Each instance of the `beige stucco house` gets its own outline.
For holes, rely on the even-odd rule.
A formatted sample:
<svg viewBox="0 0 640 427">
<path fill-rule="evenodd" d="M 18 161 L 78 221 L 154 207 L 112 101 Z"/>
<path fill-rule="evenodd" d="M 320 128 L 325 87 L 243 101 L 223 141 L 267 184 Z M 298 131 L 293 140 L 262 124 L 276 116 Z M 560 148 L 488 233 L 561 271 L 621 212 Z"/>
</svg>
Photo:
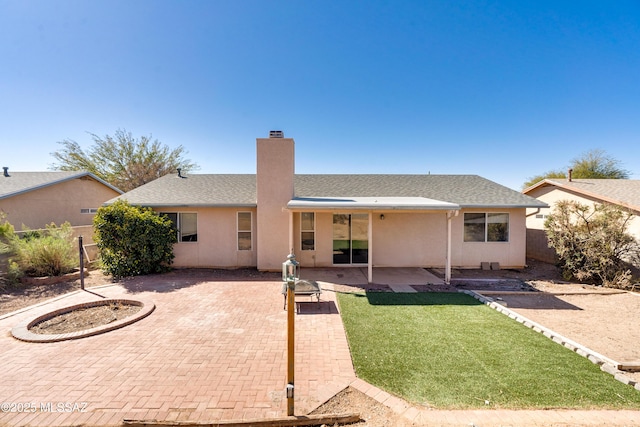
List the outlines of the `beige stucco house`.
<svg viewBox="0 0 640 427">
<path fill-rule="evenodd" d="M 569 172 L 569 179 L 545 179 L 523 190 L 523 194 L 533 197 L 549 206 L 527 209 L 527 232 L 528 256 L 548 262 L 553 261 L 555 256 L 553 249 L 548 248 L 544 228 L 544 222 L 559 200 L 568 200 L 575 201 L 592 206 L 599 203 L 607 203 L 616 205 L 629 210 L 636 215 L 629 225 L 629 232 L 640 240 L 640 180 L 616 179 L 574 179 Z"/>
<path fill-rule="evenodd" d="M 294 140 L 274 131 L 269 138 L 257 138 L 257 174 L 219 174 L 167 175 L 117 197 L 136 205 L 149 206 L 170 216 L 176 225 L 179 241 L 174 247 L 174 266 L 230 268 L 249 266 L 264 270 L 278 270 L 288 254 L 293 251 L 302 267 L 367 267 L 370 281 L 373 267 L 432 267 L 445 268 L 448 281 L 451 268 L 479 268 L 482 262 L 497 262 L 503 269 L 524 267 L 526 252 L 526 209 L 544 207 L 544 203 L 476 175 L 295 175 Z"/>
<path fill-rule="evenodd" d="M 13 172 L 5 167 L 3 173 L 0 177 L 0 211 L 6 215 L 6 220 L 18 230 L 24 225 L 31 229 L 39 229 L 53 222 L 58 225 L 68 221 L 73 226 L 91 225 L 96 211 L 106 201 L 122 194 L 120 190 L 86 171 Z"/>
</svg>

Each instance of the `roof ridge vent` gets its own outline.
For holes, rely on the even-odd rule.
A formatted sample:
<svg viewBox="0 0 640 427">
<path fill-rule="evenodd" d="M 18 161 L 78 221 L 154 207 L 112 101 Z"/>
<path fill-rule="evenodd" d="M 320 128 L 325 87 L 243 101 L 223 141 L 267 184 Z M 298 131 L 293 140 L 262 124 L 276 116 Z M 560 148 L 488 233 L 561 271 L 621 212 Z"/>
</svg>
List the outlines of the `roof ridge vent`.
<svg viewBox="0 0 640 427">
<path fill-rule="evenodd" d="M 8 174 L 8 170 L 9 168 L 7 167 L 3 167 L 3 169 L 4 173 L 3 173 L 5 177 L 10 177 L 9 172 Z"/>
<path fill-rule="evenodd" d="M 269 132 L 269 138 L 284 138 L 284 132 L 280 130 L 273 130 Z"/>
</svg>

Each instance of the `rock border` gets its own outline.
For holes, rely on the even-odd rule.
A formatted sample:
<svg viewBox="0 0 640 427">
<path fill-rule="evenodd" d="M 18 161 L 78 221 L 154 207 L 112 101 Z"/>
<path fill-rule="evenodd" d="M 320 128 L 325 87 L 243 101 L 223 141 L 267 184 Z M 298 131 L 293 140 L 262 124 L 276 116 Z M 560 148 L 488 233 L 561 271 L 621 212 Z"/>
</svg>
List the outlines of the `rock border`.
<svg viewBox="0 0 640 427">
<path fill-rule="evenodd" d="M 143 300 L 135 300 L 118 298 L 116 299 L 102 299 L 78 304 L 61 308 L 39 316 L 35 318 L 25 320 L 14 327 L 11 332 L 14 338 L 22 341 L 38 343 L 49 343 L 83 338 L 100 334 L 124 327 L 144 318 L 151 314 L 155 308 L 154 302 Z M 61 334 L 36 334 L 28 330 L 35 324 L 80 308 L 86 308 L 112 304 L 113 303 L 118 303 L 138 306 L 142 309 L 133 315 L 110 323 L 92 328 Z"/>
</svg>

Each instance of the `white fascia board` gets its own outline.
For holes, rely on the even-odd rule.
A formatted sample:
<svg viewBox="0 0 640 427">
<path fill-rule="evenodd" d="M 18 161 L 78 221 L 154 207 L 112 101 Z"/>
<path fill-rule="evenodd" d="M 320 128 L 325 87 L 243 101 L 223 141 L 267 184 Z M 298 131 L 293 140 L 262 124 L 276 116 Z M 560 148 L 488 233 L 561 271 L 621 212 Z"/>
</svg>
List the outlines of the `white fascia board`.
<svg viewBox="0 0 640 427">
<path fill-rule="evenodd" d="M 460 206 L 456 204 L 422 197 L 302 197 L 300 198 L 295 198 L 288 202 L 287 208 L 294 210 L 300 209 L 329 210 L 349 209 L 356 210 L 459 210 Z"/>
</svg>

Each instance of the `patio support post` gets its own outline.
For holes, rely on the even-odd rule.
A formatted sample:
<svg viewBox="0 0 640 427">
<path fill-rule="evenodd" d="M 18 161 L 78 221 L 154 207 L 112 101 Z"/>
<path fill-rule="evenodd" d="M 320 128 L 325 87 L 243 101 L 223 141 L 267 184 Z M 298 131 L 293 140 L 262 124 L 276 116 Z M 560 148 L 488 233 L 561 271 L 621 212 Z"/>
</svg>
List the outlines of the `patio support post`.
<svg viewBox="0 0 640 427">
<path fill-rule="evenodd" d="M 368 275 L 368 283 L 373 283 L 373 266 L 372 262 L 373 252 L 373 240 L 372 236 L 373 222 L 373 214 L 370 210 L 368 217 Z"/>
<path fill-rule="evenodd" d="M 452 218 L 458 215 L 458 211 L 451 210 L 447 212 L 447 240 L 445 274 L 445 284 L 450 284 L 451 278 L 451 230 Z"/>
<path fill-rule="evenodd" d="M 293 211 L 289 211 L 289 248 L 292 254 L 294 251 L 294 215 Z"/>
</svg>

